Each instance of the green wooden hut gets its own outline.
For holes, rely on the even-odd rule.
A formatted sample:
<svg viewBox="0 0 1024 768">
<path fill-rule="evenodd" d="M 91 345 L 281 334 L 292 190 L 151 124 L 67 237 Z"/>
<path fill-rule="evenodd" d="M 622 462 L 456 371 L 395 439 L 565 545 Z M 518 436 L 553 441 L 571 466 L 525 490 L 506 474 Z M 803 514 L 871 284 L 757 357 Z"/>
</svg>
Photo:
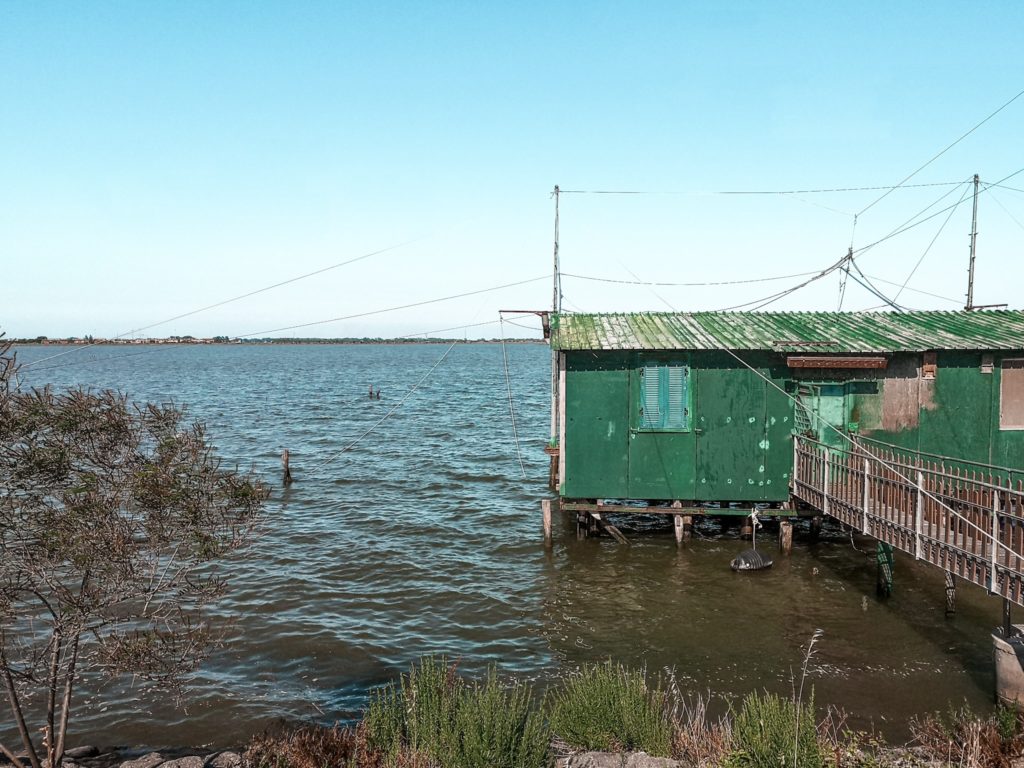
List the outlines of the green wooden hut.
<svg viewBox="0 0 1024 768">
<path fill-rule="evenodd" d="M 846 443 L 840 432 L 903 450 L 1012 469 L 1024 466 L 1024 311 L 934 312 L 890 313 L 710 313 L 554 314 L 549 321 L 553 353 L 553 441 L 558 447 L 558 490 L 563 502 L 615 501 L 621 506 L 682 502 L 686 507 L 756 503 L 778 508 L 790 500 L 789 481 L 793 466 L 793 433 L 809 434 L 830 445 Z"/>
</svg>

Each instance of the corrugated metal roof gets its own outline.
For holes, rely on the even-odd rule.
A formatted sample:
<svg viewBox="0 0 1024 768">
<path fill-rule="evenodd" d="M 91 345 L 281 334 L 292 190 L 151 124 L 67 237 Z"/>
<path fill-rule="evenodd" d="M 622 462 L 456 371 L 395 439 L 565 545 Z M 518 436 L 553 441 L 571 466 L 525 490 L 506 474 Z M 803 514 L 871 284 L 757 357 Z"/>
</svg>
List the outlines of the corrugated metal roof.
<svg viewBox="0 0 1024 768">
<path fill-rule="evenodd" d="M 823 352 L 828 353 L 922 351 L 945 349 L 993 350 L 1024 350 L 1024 310 L 1002 310 L 998 311 L 950 312 L 941 311 L 840 313 L 836 312 L 797 312 L 775 313 L 745 312 L 558 314 L 552 318 L 551 346 L 558 350 L 704 350 L 724 348 L 738 350 L 771 350 L 783 352 Z"/>
</svg>

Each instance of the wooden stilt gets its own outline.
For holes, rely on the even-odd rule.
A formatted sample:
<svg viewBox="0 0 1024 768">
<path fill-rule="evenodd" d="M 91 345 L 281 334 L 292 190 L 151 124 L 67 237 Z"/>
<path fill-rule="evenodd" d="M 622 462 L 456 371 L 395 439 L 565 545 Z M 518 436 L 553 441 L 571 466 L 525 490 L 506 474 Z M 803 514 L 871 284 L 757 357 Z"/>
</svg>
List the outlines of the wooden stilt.
<svg viewBox="0 0 1024 768">
<path fill-rule="evenodd" d="M 789 520 L 784 520 L 779 522 L 779 549 L 785 554 L 790 554 L 792 550 L 792 524 Z"/>
<path fill-rule="evenodd" d="M 744 518 L 741 526 L 740 535 L 741 539 L 752 539 L 754 531 L 752 520 L 748 517 Z"/>
<path fill-rule="evenodd" d="M 947 571 L 945 574 L 945 592 L 946 598 L 945 609 L 945 613 L 948 618 L 956 614 L 956 583 L 955 576 L 951 573 Z"/>
<path fill-rule="evenodd" d="M 684 529 L 683 516 L 679 514 L 675 514 L 673 517 L 675 537 L 677 546 L 682 546 L 684 538 Z"/>
<path fill-rule="evenodd" d="M 879 596 L 886 597 L 891 596 L 893 587 L 893 576 L 894 562 L 892 546 L 882 542 L 878 542 L 876 551 L 877 569 L 877 580 L 876 589 Z"/>
<path fill-rule="evenodd" d="M 283 468 L 283 484 L 288 485 L 293 482 L 289 463 L 290 457 L 289 452 L 286 448 L 282 453 L 281 457 Z"/>
<path fill-rule="evenodd" d="M 550 545 L 552 538 L 552 502 L 549 498 L 542 500 L 542 518 L 544 539 L 546 545 Z"/>
<path fill-rule="evenodd" d="M 823 520 L 823 516 L 817 515 L 810 519 L 810 534 L 812 541 L 816 541 L 820 535 Z"/>
<path fill-rule="evenodd" d="M 1003 615 L 1002 626 L 1003 636 L 1007 638 L 1011 637 L 1013 629 L 1012 622 L 1012 604 L 1009 599 L 1003 598 Z"/>
</svg>

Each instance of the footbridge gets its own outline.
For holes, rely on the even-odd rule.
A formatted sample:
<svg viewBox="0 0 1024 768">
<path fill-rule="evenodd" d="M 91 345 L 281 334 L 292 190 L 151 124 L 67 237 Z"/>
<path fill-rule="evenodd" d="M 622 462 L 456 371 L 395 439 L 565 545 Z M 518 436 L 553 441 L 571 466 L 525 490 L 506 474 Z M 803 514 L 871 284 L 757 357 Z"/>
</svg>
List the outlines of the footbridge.
<svg viewBox="0 0 1024 768">
<path fill-rule="evenodd" d="M 949 575 L 975 584 L 1011 603 L 1024 606 L 1024 474 L 1019 470 L 965 462 L 953 458 L 916 453 L 855 436 L 842 447 L 831 446 L 806 436 L 794 435 L 794 468 L 790 489 L 795 499 L 850 527 L 945 571 Z"/>
</svg>

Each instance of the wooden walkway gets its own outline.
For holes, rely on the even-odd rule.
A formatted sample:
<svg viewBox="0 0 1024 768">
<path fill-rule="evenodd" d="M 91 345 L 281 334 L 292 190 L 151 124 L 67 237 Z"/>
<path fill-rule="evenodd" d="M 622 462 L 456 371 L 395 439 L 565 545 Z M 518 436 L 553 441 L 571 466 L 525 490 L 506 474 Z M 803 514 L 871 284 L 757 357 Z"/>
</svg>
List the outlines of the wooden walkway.
<svg viewBox="0 0 1024 768">
<path fill-rule="evenodd" d="M 929 460 L 913 453 L 884 449 L 859 439 L 845 449 L 832 448 L 808 437 L 794 436 L 793 496 L 847 525 L 1024 607 L 1024 481 L 1013 482 L 1012 475 L 978 465 Z"/>
</svg>

